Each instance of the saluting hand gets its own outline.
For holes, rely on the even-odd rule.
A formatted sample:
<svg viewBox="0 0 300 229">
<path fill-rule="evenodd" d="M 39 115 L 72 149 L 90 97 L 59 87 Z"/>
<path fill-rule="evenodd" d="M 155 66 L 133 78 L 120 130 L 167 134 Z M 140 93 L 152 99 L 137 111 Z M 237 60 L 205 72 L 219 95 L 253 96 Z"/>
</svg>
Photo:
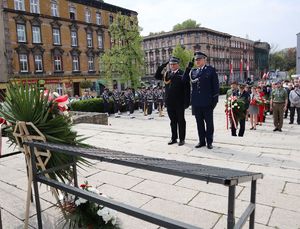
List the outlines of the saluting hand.
<svg viewBox="0 0 300 229">
<path fill-rule="evenodd" d="M 164 68 L 168 65 L 169 61 L 168 61 L 164 63 L 159 67 Z"/>
<path fill-rule="evenodd" d="M 192 68 L 194 65 L 194 57 L 191 62 L 188 63 L 188 68 Z"/>
</svg>

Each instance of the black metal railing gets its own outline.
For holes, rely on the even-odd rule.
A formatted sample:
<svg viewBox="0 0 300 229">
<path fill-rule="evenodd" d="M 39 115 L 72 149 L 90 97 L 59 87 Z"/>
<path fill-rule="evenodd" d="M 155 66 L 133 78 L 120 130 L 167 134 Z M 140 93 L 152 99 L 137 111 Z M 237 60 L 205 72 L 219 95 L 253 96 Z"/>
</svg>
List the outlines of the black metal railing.
<svg viewBox="0 0 300 229">
<path fill-rule="evenodd" d="M 34 148 L 43 149 L 47 149 L 54 153 L 62 153 L 74 156 L 80 156 L 85 158 L 107 162 L 137 168 L 195 179 L 215 183 L 222 184 L 229 187 L 228 196 L 228 205 L 227 228 L 232 229 L 242 228 L 249 217 L 249 228 L 253 229 L 255 220 L 255 209 L 256 181 L 264 176 L 260 173 L 249 172 L 216 167 L 159 158 L 157 158 L 100 148 L 85 148 L 74 146 L 50 143 L 34 142 L 25 142 L 24 144 L 30 146 L 32 160 L 33 178 L 33 184 L 35 196 L 38 222 L 39 229 L 42 229 L 41 209 L 39 199 L 38 182 L 42 183 L 74 195 L 111 208 L 124 213 L 141 219 L 167 228 L 181 228 L 190 229 L 198 227 L 165 217 L 103 197 L 83 190 L 78 188 L 77 179 L 76 163 L 72 163 L 75 182 L 75 187 L 47 178 L 44 174 L 57 169 L 63 169 L 62 167 L 49 169 L 41 172 L 37 171 L 34 153 Z M 250 201 L 249 205 L 236 224 L 235 222 L 235 199 L 236 185 L 245 182 L 251 181 L 251 188 Z"/>
</svg>

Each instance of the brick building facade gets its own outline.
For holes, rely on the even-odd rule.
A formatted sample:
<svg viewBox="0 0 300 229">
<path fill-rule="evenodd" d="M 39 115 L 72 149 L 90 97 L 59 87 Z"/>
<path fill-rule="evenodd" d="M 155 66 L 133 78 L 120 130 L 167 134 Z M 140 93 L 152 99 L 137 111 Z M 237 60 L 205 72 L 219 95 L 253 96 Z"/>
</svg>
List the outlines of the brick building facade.
<svg viewBox="0 0 300 229">
<path fill-rule="evenodd" d="M 64 93 L 68 92 L 73 95 L 80 94 L 79 84 L 83 79 L 91 80 L 94 84 L 94 88 L 98 81 L 100 72 L 99 65 L 99 55 L 107 49 L 109 49 L 111 44 L 108 28 L 114 19 L 117 12 L 130 16 L 132 15 L 137 16 L 136 12 L 105 3 L 95 0 L 3 0 L 0 22 L 1 36 L 0 44 L 1 52 L 0 56 L 1 64 L 0 80 L 2 89 L 9 80 L 17 81 L 24 81 L 35 82 L 41 79 L 45 82 L 45 86 L 49 89 Z"/>
<path fill-rule="evenodd" d="M 202 51 L 208 55 L 208 63 L 216 68 L 218 72 L 220 81 L 223 82 L 227 79 L 233 80 L 244 81 L 251 75 L 257 74 L 257 67 L 255 63 L 254 45 L 260 43 L 247 39 L 241 38 L 225 33 L 202 27 L 198 28 L 190 29 L 162 33 L 146 36 L 143 39 L 143 47 L 145 54 L 145 59 L 146 79 L 152 79 L 158 65 L 168 60 L 177 44 L 181 45 L 187 49 L 193 51 Z M 269 48 L 264 51 L 269 52 Z"/>
</svg>

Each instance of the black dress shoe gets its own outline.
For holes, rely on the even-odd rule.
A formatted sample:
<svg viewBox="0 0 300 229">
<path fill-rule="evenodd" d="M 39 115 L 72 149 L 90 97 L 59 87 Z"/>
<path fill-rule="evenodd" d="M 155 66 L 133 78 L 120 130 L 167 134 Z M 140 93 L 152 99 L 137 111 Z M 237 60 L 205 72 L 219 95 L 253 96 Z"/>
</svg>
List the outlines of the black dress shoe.
<svg viewBox="0 0 300 229">
<path fill-rule="evenodd" d="M 177 140 L 170 140 L 168 143 L 168 145 L 171 145 L 177 143 Z"/>
<path fill-rule="evenodd" d="M 204 143 L 200 143 L 200 142 L 194 147 L 196 148 L 200 148 L 206 146 L 206 144 Z"/>
<path fill-rule="evenodd" d="M 278 128 L 274 128 L 276 129 L 273 129 L 273 131 L 278 131 Z"/>
<path fill-rule="evenodd" d="M 208 144 L 207 147 L 209 149 L 213 149 L 213 148 L 212 144 Z"/>
<path fill-rule="evenodd" d="M 185 144 L 185 141 L 183 140 L 181 141 L 179 141 L 178 145 L 181 146 Z"/>
</svg>

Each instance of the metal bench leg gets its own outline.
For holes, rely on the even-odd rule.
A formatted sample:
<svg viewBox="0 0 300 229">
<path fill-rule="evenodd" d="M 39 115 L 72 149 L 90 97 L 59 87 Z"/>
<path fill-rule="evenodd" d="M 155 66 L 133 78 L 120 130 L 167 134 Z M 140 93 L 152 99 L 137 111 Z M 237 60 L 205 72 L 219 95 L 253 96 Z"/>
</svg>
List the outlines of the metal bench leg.
<svg viewBox="0 0 300 229">
<path fill-rule="evenodd" d="M 255 180 L 254 179 L 251 183 L 251 193 L 250 202 L 255 205 L 256 203 L 256 187 L 257 181 Z M 255 207 L 254 209 L 250 216 L 249 229 L 254 229 L 255 217 Z"/>
<path fill-rule="evenodd" d="M 37 181 L 37 169 L 36 165 L 34 147 L 32 146 L 30 146 L 31 158 L 32 165 L 33 183 L 34 192 L 36 204 L 37 219 L 38 223 L 38 228 L 41 229 L 43 228 L 42 223 L 41 210 L 39 194 L 38 186 Z"/>
<path fill-rule="evenodd" d="M 0 229 L 2 229 L 2 223 L 1 210 L 1 206 L 0 208 Z"/>
<path fill-rule="evenodd" d="M 233 229 L 235 225 L 235 196 L 236 186 L 234 185 L 230 186 L 229 185 L 228 202 L 228 211 L 227 224 L 227 228 L 229 229 Z"/>
</svg>

